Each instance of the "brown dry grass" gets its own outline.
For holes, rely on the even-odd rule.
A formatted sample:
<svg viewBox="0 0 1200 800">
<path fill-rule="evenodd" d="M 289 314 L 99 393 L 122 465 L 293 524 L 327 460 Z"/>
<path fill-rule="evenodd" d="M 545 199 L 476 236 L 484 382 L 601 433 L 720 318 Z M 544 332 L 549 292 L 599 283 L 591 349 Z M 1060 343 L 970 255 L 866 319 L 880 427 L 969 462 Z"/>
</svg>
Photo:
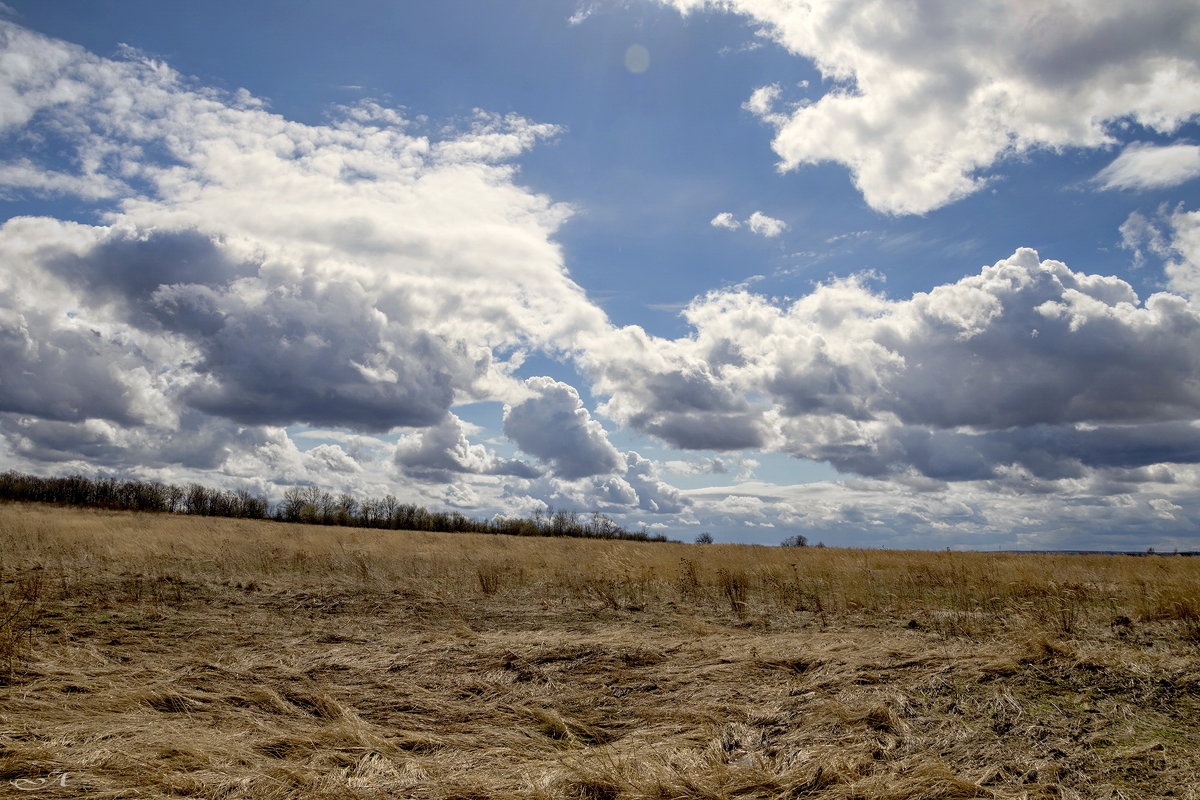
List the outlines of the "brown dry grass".
<svg viewBox="0 0 1200 800">
<path fill-rule="evenodd" d="M 1096 556 L 1032 556 L 676 545 L 387 532 L 3 505 L 0 516 L 0 795 L 76 797 L 329 798 L 782 798 L 912 800 L 963 798 L 1196 798 L 1200 749 L 1200 559 Z"/>
</svg>

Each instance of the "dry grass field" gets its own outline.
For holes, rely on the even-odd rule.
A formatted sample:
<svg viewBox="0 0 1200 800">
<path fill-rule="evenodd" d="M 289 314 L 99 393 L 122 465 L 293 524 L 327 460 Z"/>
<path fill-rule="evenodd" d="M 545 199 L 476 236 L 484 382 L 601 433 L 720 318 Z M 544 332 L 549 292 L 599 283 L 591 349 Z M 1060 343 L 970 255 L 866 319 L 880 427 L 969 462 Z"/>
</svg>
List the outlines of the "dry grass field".
<svg viewBox="0 0 1200 800">
<path fill-rule="evenodd" d="M 374 531 L 202 518 L 72 510 L 0 504 L 0 796 L 118 798 L 712 798 L 912 799 L 959 798 L 1196 798 L 1200 791 L 1200 559 L 1176 557 L 1062 556 L 709 546 Z"/>
</svg>

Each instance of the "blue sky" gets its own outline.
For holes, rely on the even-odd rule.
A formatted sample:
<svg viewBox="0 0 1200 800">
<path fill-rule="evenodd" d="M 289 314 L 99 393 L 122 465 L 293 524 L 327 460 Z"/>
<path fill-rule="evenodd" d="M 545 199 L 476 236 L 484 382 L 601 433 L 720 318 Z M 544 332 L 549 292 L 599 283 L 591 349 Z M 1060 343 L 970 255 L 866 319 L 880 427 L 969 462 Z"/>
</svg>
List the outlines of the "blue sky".
<svg viewBox="0 0 1200 800">
<path fill-rule="evenodd" d="M 1200 209 L 1200 11 L 1191 3 L 1081 5 L 1068 0 L 923 3 L 652 0 L 451 3 L 297 3 L 7 2 L 0 20 L 0 386 L 0 466 L 43 473 L 82 471 L 248 487 L 273 497 L 298 482 L 405 499 L 482 516 L 557 508 L 602 512 L 674 537 L 774 543 L 795 532 L 836 545 L 943 548 L 1200 548 Z"/>
</svg>

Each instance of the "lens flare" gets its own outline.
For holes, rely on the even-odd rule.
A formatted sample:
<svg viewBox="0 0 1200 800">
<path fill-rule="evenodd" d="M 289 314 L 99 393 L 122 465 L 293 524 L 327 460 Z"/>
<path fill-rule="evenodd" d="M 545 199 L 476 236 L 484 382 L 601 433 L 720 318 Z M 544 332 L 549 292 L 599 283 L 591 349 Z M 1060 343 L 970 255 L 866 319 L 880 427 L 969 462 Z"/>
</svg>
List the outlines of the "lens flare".
<svg viewBox="0 0 1200 800">
<path fill-rule="evenodd" d="M 625 53 L 624 62 L 626 69 L 630 72 L 636 74 L 641 74 L 646 72 L 650 65 L 650 54 L 646 47 L 640 44 L 634 44 L 629 46 Z"/>
</svg>

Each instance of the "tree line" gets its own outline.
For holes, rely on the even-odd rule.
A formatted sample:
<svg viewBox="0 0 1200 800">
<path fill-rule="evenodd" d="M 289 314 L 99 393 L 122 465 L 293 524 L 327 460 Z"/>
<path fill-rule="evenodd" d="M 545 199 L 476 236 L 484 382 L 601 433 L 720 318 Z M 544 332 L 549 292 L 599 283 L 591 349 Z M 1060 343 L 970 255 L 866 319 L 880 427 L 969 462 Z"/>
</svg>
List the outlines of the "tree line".
<svg viewBox="0 0 1200 800">
<path fill-rule="evenodd" d="M 613 539 L 644 541 L 668 541 L 665 536 L 648 534 L 645 530 L 628 530 L 599 512 L 585 515 L 568 511 L 535 512 L 531 517 L 496 517 L 490 520 L 477 520 L 458 512 L 433 511 L 417 505 L 401 502 L 394 496 L 361 499 L 349 494 L 335 495 L 316 486 L 293 487 L 286 490 L 281 501 L 275 504 L 248 491 L 216 489 L 195 483 L 182 487 L 161 482 L 71 475 L 64 477 L 40 477 L 9 471 L 0 474 L 0 500 L 46 503 L 103 509 L 171 513 L 384 529 Z"/>
</svg>

